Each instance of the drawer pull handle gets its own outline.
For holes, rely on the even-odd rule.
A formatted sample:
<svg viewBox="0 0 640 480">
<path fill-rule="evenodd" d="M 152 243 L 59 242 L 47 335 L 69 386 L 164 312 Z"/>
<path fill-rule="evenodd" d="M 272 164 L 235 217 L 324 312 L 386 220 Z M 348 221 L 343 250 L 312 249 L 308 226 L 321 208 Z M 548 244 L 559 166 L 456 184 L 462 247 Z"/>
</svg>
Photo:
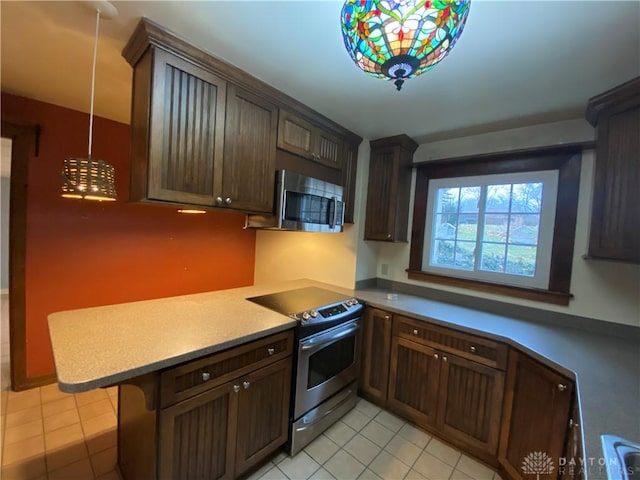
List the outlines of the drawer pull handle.
<svg viewBox="0 0 640 480">
<path fill-rule="evenodd" d="M 414 329 L 413 331 L 413 335 L 418 335 L 418 333 L 419 333 L 417 329 Z"/>
<path fill-rule="evenodd" d="M 567 388 L 568 387 L 564 384 L 558 384 L 557 388 L 558 388 L 559 391 L 564 392 Z"/>
<path fill-rule="evenodd" d="M 472 353 L 476 353 L 476 349 L 477 350 L 475 346 L 470 346 L 470 352 Z"/>
<path fill-rule="evenodd" d="M 245 390 L 249 388 L 250 386 L 250 382 L 246 381 L 244 383 L 243 381 L 243 386 Z"/>
<path fill-rule="evenodd" d="M 240 386 L 238 385 L 234 385 L 233 387 L 233 391 L 236 393 L 238 393 L 240 390 Z"/>
<path fill-rule="evenodd" d="M 439 356 L 437 353 L 434 353 L 433 356 L 436 360 L 440 357 Z"/>
<path fill-rule="evenodd" d="M 275 349 L 273 348 L 268 348 L 267 351 L 269 356 L 273 355 L 275 353 Z"/>
<path fill-rule="evenodd" d="M 209 380 L 211 376 L 209 372 L 202 372 L 202 373 L 201 377 L 203 382 L 205 382 Z"/>
</svg>

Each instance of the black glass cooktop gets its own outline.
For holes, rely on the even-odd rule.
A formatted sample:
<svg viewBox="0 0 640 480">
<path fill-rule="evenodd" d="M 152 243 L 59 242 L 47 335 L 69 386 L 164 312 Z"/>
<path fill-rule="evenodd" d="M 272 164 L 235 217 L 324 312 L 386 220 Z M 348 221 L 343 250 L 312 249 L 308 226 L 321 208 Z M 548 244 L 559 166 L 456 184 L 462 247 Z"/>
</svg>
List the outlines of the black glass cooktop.
<svg viewBox="0 0 640 480">
<path fill-rule="evenodd" d="M 317 287 L 305 287 L 266 295 L 247 298 L 248 300 L 275 311 L 287 315 L 293 315 L 300 312 L 312 309 L 317 309 L 340 302 L 343 302 L 353 297 Z"/>
</svg>

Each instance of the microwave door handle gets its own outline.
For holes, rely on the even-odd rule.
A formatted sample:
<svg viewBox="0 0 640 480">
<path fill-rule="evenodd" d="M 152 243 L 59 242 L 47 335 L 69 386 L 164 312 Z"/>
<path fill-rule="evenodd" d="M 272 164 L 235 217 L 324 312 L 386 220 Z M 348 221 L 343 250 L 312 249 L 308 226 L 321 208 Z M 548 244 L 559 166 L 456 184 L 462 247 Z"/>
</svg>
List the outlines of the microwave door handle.
<svg viewBox="0 0 640 480">
<path fill-rule="evenodd" d="M 332 218 L 329 226 L 332 230 L 336 226 L 337 222 L 337 197 L 333 196 L 332 198 L 331 196 L 331 202 L 333 205 L 333 213 Z"/>
</svg>

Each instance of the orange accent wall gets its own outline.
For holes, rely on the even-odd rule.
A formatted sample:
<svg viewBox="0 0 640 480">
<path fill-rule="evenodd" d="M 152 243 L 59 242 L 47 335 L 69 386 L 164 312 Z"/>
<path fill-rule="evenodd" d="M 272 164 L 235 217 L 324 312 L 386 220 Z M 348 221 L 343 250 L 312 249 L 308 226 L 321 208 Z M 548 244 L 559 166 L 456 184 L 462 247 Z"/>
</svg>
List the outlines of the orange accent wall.
<svg viewBox="0 0 640 480">
<path fill-rule="evenodd" d="M 68 156 L 87 157 L 89 115 L 88 114 L 2 92 L 2 119 L 16 123 L 41 125 L 39 156 L 29 158 L 26 273 L 26 333 L 27 377 L 37 377 L 55 372 L 47 325 L 47 315 L 58 311 L 245 286 L 253 284 L 255 245 L 255 232 L 243 229 L 245 215 L 229 212 L 209 212 L 205 215 L 184 215 L 169 207 L 128 203 L 129 168 L 129 125 L 94 117 L 93 156 L 115 166 L 118 198 L 116 202 L 95 202 L 60 198 L 62 162 Z"/>
</svg>

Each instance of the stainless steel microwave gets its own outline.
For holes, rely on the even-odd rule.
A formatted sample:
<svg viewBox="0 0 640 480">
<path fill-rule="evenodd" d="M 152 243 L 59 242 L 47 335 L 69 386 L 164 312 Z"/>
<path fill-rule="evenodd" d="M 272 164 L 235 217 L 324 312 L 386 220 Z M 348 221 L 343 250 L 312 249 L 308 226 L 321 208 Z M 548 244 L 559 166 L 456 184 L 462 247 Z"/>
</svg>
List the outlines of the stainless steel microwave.
<svg viewBox="0 0 640 480">
<path fill-rule="evenodd" d="M 343 190 L 342 186 L 286 170 L 278 170 L 276 180 L 275 215 L 261 215 L 251 214 L 247 216 L 246 228 L 255 228 L 317 232 L 341 232 L 344 221 L 344 203 L 342 198 Z"/>
</svg>

